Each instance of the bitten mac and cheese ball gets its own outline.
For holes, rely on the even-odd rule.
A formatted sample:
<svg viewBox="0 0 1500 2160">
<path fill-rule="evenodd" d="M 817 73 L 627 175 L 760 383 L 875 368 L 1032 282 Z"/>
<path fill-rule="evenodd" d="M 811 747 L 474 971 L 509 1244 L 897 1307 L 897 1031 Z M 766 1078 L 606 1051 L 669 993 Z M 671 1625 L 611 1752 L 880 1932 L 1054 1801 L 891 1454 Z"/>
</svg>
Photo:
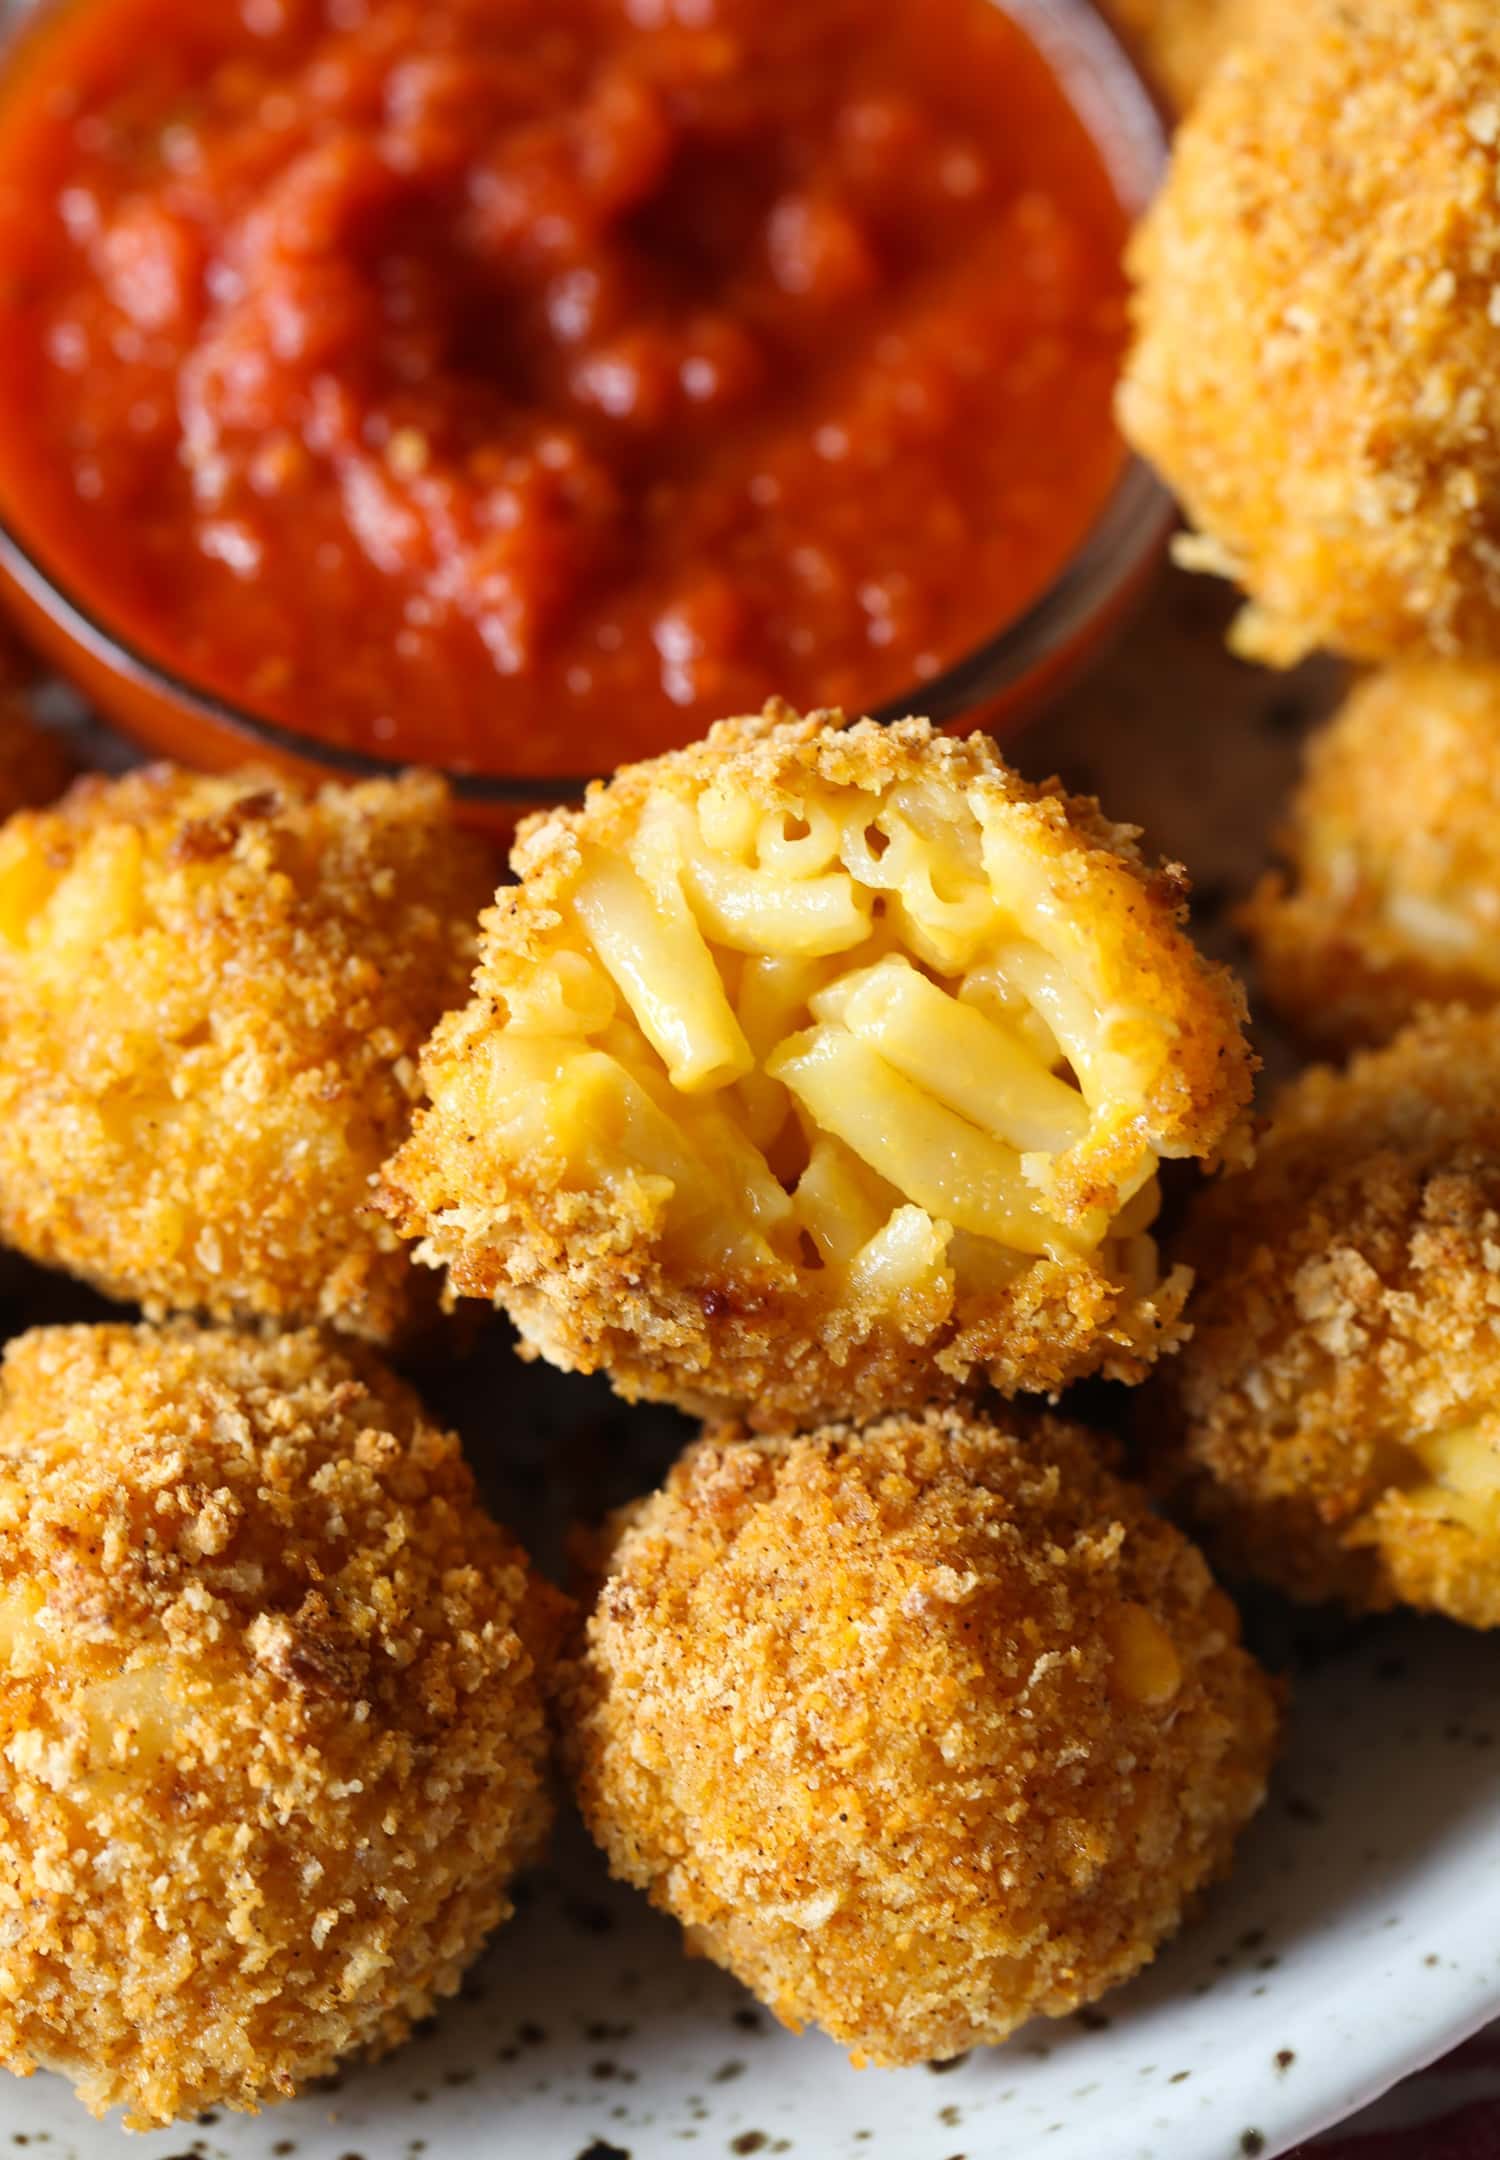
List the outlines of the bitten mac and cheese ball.
<svg viewBox="0 0 1500 2160">
<path fill-rule="evenodd" d="M 1425 1003 L 1453 1001 L 1478 1006 L 1500 1003 L 1500 667 L 1424 661 L 1376 673 L 1357 686 L 1337 715 L 1310 740 L 1305 774 L 1282 842 L 1289 870 L 1268 875 L 1245 912 L 1268 998 L 1304 1039 L 1334 1049 L 1386 1040 Z"/>
<path fill-rule="evenodd" d="M 474 917 L 494 888 L 489 850 L 451 828 L 442 784 L 427 776 L 312 792 L 264 774 L 205 778 L 159 766 L 116 781 L 84 780 L 52 811 L 18 814 L 0 833 L 0 1238 L 35 1259 L 72 1270 L 112 1296 L 220 1317 L 324 1322 L 379 1341 L 395 1335 L 419 1305 L 424 1280 L 369 1203 L 371 1178 L 406 1129 L 417 1087 L 417 1051 L 442 1012 L 465 997 L 475 948 Z"/>
<path fill-rule="evenodd" d="M 367 1356 L 347 1359 L 309 1332 L 271 1340 L 177 1326 L 38 1329 L 9 1346 L 0 1379 L 0 2061 L 11 2071 L 60 2070 L 96 2114 L 121 2106 L 138 2129 L 224 2103 L 241 2109 L 284 2097 L 352 2051 L 390 2048 L 445 1994 L 509 1908 L 508 1881 L 538 1848 L 550 1818 L 541 1675 L 560 1627 L 562 1603 L 482 1510 L 455 1440 L 429 1424 L 414 1397 Z"/>
<path fill-rule="evenodd" d="M 1437 653 L 1500 659 L 1500 20 L 1490 0 L 1307 0 L 1284 30 L 1235 47 L 1178 134 L 1171 173 L 1134 246 L 1137 339 L 1119 400 L 1124 429 L 1175 489 L 1199 534 L 1183 558 L 1236 579 L 1251 597 L 1236 634 L 1244 652 L 1288 664 L 1319 643 L 1368 661 Z"/>
<path fill-rule="evenodd" d="M 1235 1836 L 1263 1799 L 1277 1728 L 1272 1688 L 1239 1643 L 1236 1616 L 1196 1550 L 1105 1468 L 1089 1435 L 1047 1419 L 1012 1434 L 948 1411 L 760 1443 L 729 1432 L 687 1451 L 661 1492 L 623 1513 L 582 1656 L 563 1670 L 565 1744 L 585 1818 L 615 1869 L 686 1926 L 691 1946 L 734 1972 L 788 2025 L 820 2024 L 861 2061 L 892 2065 L 948 2057 L 1003 2038 L 1032 2015 L 1065 2016 L 1140 1969 L 1177 1925 L 1190 1895 L 1226 1865 Z"/>
<path fill-rule="evenodd" d="M 1176 1335 L 1186 1279 L 1159 1277 L 1150 1232 L 1160 1157 L 1211 1155 L 1230 1140 L 1250 1086 L 1237 990 L 1201 960 L 1181 929 L 1178 873 L 1145 871 L 1129 834 L 1086 804 L 1018 780 L 985 737 L 953 742 L 916 720 L 885 728 L 777 710 L 716 727 L 705 743 L 623 771 L 576 810 L 531 821 L 512 858 L 521 883 L 487 914 L 473 1002 L 441 1025 L 423 1060 L 431 1104 L 386 1172 L 385 1206 L 459 1291 L 504 1304 L 529 1348 L 567 1369 L 606 1370 L 622 1393 L 747 1414 L 768 1429 L 922 1402 L 988 1377 L 1003 1390 L 1055 1389 L 1092 1370 L 1134 1379 Z"/>
<path fill-rule="evenodd" d="M 1314 1067 L 1281 1094 L 1253 1168 L 1201 1197 L 1184 1246 L 1202 1285 L 1189 1311 L 1194 1331 L 1151 1410 L 1159 1480 L 1201 1523 L 1224 1562 L 1304 1599 L 1336 1599 L 1370 1610 L 1405 1601 L 1481 1627 L 1500 1625 L 1500 1013 L 1432 1012 L 1385 1048 L 1360 1054 L 1345 1073 Z"/>
</svg>

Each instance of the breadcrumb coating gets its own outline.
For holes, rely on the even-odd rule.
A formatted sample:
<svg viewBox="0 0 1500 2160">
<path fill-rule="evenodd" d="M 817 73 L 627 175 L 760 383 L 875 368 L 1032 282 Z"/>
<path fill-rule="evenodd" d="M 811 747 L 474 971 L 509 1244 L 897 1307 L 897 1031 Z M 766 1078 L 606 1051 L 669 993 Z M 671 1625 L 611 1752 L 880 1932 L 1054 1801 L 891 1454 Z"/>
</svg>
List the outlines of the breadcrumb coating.
<svg viewBox="0 0 1500 2160">
<path fill-rule="evenodd" d="M 1306 770 L 1281 844 L 1289 869 L 1268 873 L 1245 912 L 1268 998 L 1304 1041 L 1334 1050 L 1387 1040 L 1426 1003 L 1458 1002 L 1478 1007 L 1500 1002 L 1500 667 L 1416 661 L 1366 678 L 1308 745 Z"/>
<path fill-rule="evenodd" d="M 789 2026 L 821 2025 L 862 2062 L 890 2065 L 942 2059 L 1003 2038 L 1033 2015 L 1066 2016 L 1139 1970 L 1179 1923 L 1189 1896 L 1226 1866 L 1235 1836 L 1263 1800 L 1278 1725 L 1274 1689 L 1239 1643 L 1237 1617 L 1196 1550 L 1111 1473 L 1088 1434 L 1048 1418 L 1005 1431 L 949 1410 L 756 1443 L 724 1431 L 687 1450 L 658 1494 L 624 1512 L 581 1656 L 563 1667 L 564 1748 L 586 1821 L 617 1873 L 684 1924 L 691 1947 L 731 1970 Z"/>
<path fill-rule="evenodd" d="M 444 786 L 430 776 L 315 791 L 261 772 L 208 778 L 157 766 L 114 781 L 86 778 L 52 811 L 20 813 L 0 833 L 0 1239 L 157 1314 L 173 1309 L 294 1324 L 319 1320 L 378 1341 L 393 1338 L 423 1304 L 423 1281 L 369 1201 L 371 1176 L 404 1133 L 418 1089 L 417 1051 L 441 1013 L 466 995 L 479 908 L 493 891 L 493 865 L 483 843 L 450 827 Z"/>
<path fill-rule="evenodd" d="M 1151 1238 L 1157 1159 L 1234 1149 L 1251 1082 L 1238 987 L 1200 958 L 1182 928 L 1183 874 L 1144 868 L 1131 831 L 1106 823 L 1095 804 L 1021 782 L 982 735 L 955 742 L 915 719 L 887 728 L 773 706 L 593 789 L 584 807 L 529 821 L 512 856 L 519 882 L 486 917 L 472 1003 L 440 1026 L 422 1060 L 430 1103 L 386 1171 L 381 1203 L 458 1292 L 503 1304 L 528 1350 L 566 1369 L 606 1371 L 619 1391 L 776 1430 L 955 1396 L 987 1377 L 1001 1391 L 1054 1390 L 1093 1370 L 1135 1380 L 1177 1335 L 1186 1277 L 1159 1278 Z M 672 969 L 655 959 L 670 932 Z"/>
<path fill-rule="evenodd" d="M 1313 1067 L 1281 1093 L 1253 1168 L 1201 1196 L 1183 1245 L 1202 1286 L 1190 1309 L 1193 1335 L 1150 1409 L 1157 1482 L 1203 1526 L 1223 1562 L 1305 1600 L 1338 1599 L 1359 1610 L 1409 1603 L 1481 1628 L 1500 1624 L 1500 1012 L 1431 1011 L 1386 1047 L 1358 1055 L 1346 1072 Z"/>
<path fill-rule="evenodd" d="M 1250 28 L 1254 16 L 1264 10 L 1267 0 L 1110 0 L 1109 11 L 1139 50 L 1150 72 L 1178 112 L 1189 110 L 1230 46 Z"/>
<path fill-rule="evenodd" d="M 358 2050 L 389 2049 L 445 1994 L 510 1907 L 506 1885 L 543 1839 L 550 1812 L 540 1670 L 556 1647 L 564 1605 L 481 1509 L 455 1439 L 430 1425 L 415 1397 L 364 1353 L 345 1357 L 310 1331 L 270 1341 L 176 1324 L 166 1330 L 121 1326 L 38 1329 L 9 1345 L 0 1379 L 0 2055 L 10 2071 L 60 2070 L 96 2115 L 121 2106 L 138 2129 L 221 2104 L 253 2111 Z"/>
<path fill-rule="evenodd" d="M 1235 633 L 1240 651 L 1275 664 L 1291 663 L 1319 644 L 1372 662 L 1435 654 L 1500 660 L 1500 25 L 1490 0 L 1309 0 L 1268 33 L 1235 46 L 1178 134 L 1170 177 L 1133 246 L 1137 336 L 1120 394 L 1121 421 L 1131 441 L 1158 465 L 1198 529 L 1182 559 L 1238 580 L 1251 598 Z"/>
</svg>

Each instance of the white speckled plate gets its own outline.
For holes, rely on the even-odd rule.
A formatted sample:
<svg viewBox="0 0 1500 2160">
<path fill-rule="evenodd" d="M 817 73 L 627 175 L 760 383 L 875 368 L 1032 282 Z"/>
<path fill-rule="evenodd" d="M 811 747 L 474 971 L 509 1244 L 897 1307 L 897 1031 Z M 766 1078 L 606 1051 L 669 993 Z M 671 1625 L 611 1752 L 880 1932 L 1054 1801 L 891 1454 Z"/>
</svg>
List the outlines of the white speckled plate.
<svg viewBox="0 0 1500 2160">
<path fill-rule="evenodd" d="M 0 2160 L 690 2160 L 696 2155 L 785 2155 L 797 2160 L 1262 2160 L 1341 2118 L 1500 2013 L 1500 1643 L 1407 1620 L 1347 1631 L 1318 1626 L 1298 1657 L 1289 1754 L 1235 1874 L 1143 1978 L 1092 2015 L 1030 2028 L 1007 2046 L 934 2072 L 855 2073 L 825 2039 L 785 2035 L 726 1976 L 682 1957 L 675 1929 L 613 1885 L 575 1827 L 559 1836 L 556 1872 L 536 1881 L 460 2000 L 392 2060 L 255 2119 L 219 2115 L 143 2140 L 89 2120 L 59 2080 L 0 2081 Z M 1262 678 L 1224 659 L 1221 601 L 1206 583 L 1170 582 L 1117 658 L 1022 746 L 1029 770 L 1062 769 L 1187 862 L 1211 898 L 1201 921 L 1220 944 L 1214 917 L 1256 869 L 1267 824 L 1290 771 L 1299 716 L 1324 698 L 1322 679 Z M 597 1388 L 521 1375 L 503 1365 L 436 1388 L 436 1406 L 461 1424 L 500 1509 L 532 1536 L 568 1512 L 645 1487 L 660 1465 L 626 1460 L 631 1446 Z M 34 1319 L 72 1316 L 61 1284 L 0 1295 L 0 1334 Z M 543 1459 L 551 1488 L 538 1514 Z"/>
<path fill-rule="evenodd" d="M 1493 2016 L 1500 1991 L 1500 1717 L 1494 1645 L 1435 1623 L 1400 1622 L 1344 1635 L 1299 1680 L 1290 1754 L 1239 1871 L 1146 1976 L 1094 2015 L 1029 2028 L 1005 2048 L 974 2055 L 942 2072 L 855 2073 L 825 2039 L 785 2035 L 725 1976 L 681 1957 L 675 1930 L 612 1885 L 577 1831 L 475 1975 L 471 1993 L 390 2061 L 254 2120 L 224 2116 L 143 2140 L 88 2122 L 62 2084 L 46 2077 L 0 2087 L 0 2146 L 28 2147 L 24 2160 L 90 2160 L 114 2152 L 161 2160 L 555 2160 L 689 2160 L 689 2155 L 779 2155 L 798 2160 L 1225 2160 L 1272 2155 L 1353 2109 Z"/>
</svg>

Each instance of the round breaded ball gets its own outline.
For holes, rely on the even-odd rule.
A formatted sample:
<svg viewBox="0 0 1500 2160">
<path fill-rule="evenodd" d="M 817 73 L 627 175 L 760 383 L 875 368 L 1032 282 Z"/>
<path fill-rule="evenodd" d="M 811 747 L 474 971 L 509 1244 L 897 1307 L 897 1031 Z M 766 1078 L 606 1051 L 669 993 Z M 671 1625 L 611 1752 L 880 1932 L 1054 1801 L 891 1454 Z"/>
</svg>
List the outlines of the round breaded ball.
<svg viewBox="0 0 1500 2160">
<path fill-rule="evenodd" d="M 606 1372 L 621 1392 L 780 1429 L 956 1396 L 986 1378 L 1003 1391 L 1057 1389 L 1085 1372 L 1135 1380 L 1176 1337 L 1186 1278 L 1160 1276 L 1151 1235 L 1161 1158 L 1214 1156 L 1237 1145 L 1251 1081 L 1238 986 L 1202 960 L 1183 929 L 1183 874 L 1145 867 L 1132 830 L 1108 824 L 1095 804 L 1022 782 L 983 735 L 956 742 L 915 719 L 887 727 L 773 706 L 592 789 L 584 806 L 530 821 L 512 856 L 519 883 L 486 916 L 472 1002 L 438 1029 L 422 1060 L 430 1103 L 385 1174 L 382 1204 L 458 1292 L 503 1304 L 528 1350 L 566 1369 Z"/>
<path fill-rule="evenodd" d="M 1263 1800 L 1278 1724 L 1273 1688 L 1239 1643 L 1236 1615 L 1196 1550 L 1109 1471 L 1086 1433 L 1047 1419 L 1012 1431 L 936 1410 L 920 1417 L 752 1443 L 731 1430 L 689 1449 L 659 1493 L 622 1514 L 581 1657 L 563 1668 L 564 1745 L 585 1819 L 616 1872 L 684 1925 L 690 1947 L 731 1970 L 789 2026 L 820 2025 L 862 2062 L 891 2065 L 942 2059 L 1003 2038 L 1032 2015 L 1066 2016 L 1139 1970 L 1178 1924 L 1189 1896 L 1226 1865 L 1237 1833 Z"/>
<path fill-rule="evenodd" d="M 1308 746 L 1306 768 L 1281 845 L 1289 868 L 1268 874 L 1245 912 L 1267 998 L 1303 1040 L 1337 1051 L 1387 1040 L 1426 1003 L 1460 1002 L 1478 1007 L 1500 1002 L 1500 666 L 1418 661 L 1368 676 Z"/>
<path fill-rule="evenodd" d="M 1305 1600 L 1337 1599 L 1360 1610 L 1410 1603 L 1482 1628 L 1500 1624 L 1500 1013 L 1431 1012 L 1384 1048 L 1359 1054 L 1345 1072 L 1313 1067 L 1280 1095 L 1253 1168 L 1200 1197 L 1184 1243 L 1202 1286 L 1190 1309 L 1194 1332 L 1146 1420 L 1156 1442 L 1156 1479 L 1203 1527 L 1222 1562 Z"/>
<path fill-rule="evenodd" d="M 138 2129 L 221 2104 L 245 2110 L 284 2097 L 352 2051 L 388 2049 L 446 1993 L 510 1907 L 507 1886 L 548 1827 L 547 1742 L 538 1665 L 549 1657 L 562 1601 L 531 1576 L 524 1554 L 483 1512 L 455 1439 L 430 1425 L 416 1399 L 363 1352 L 346 1358 L 309 1331 L 269 1341 L 177 1323 L 162 1331 L 121 1326 L 39 1329 L 11 1344 L 0 1372 L 0 2058 L 11 2071 L 60 2070 L 96 2115 L 121 2106 Z"/>
<path fill-rule="evenodd" d="M 1199 531 L 1183 559 L 1236 579 L 1251 597 L 1236 634 L 1243 652 L 1282 665 L 1321 645 L 1373 662 L 1431 653 L 1500 660 L 1500 21 L 1490 0 L 1308 0 L 1271 34 L 1236 45 L 1178 134 L 1170 175 L 1133 248 L 1137 335 L 1119 405 L 1128 438 L 1159 467 Z"/>
<path fill-rule="evenodd" d="M 466 996 L 479 907 L 493 894 L 493 867 L 484 844 L 451 828 L 445 788 L 431 776 L 314 790 L 262 773 L 209 778 L 158 766 L 115 781 L 85 779 L 54 810 L 17 815 L 0 833 L 0 1240 L 157 1315 L 170 1309 L 291 1324 L 320 1321 L 377 1341 L 395 1337 L 423 1302 L 424 1281 L 369 1203 L 371 1178 L 406 1129 L 417 1088 L 417 1052 L 440 1013 Z"/>
</svg>

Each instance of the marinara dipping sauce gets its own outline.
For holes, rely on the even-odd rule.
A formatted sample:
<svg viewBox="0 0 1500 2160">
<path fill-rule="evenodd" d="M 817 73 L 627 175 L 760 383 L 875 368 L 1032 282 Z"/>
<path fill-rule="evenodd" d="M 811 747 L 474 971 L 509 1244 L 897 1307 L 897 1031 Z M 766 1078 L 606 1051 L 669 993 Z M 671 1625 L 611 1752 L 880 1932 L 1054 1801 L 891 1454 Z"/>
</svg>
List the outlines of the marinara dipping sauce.
<svg viewBox="0 0 1500 2160">
<path fill-rule="evenodd" d="M 582 773 L 667 746 L 771 694 L 868 710 L 919 685 L 992 635 L 1050 583 L 1104 504 L 1123 464 L 1108 410 L 1123 337 L 1122 210 L 1100 153 L 1039 50 L 992 0 L 57 0 L 12 65 L 0 116 L 0 512 L 56 581 L 112 632 L 191 683 L 326 742 L 492 774 Z"/>
</svg>

